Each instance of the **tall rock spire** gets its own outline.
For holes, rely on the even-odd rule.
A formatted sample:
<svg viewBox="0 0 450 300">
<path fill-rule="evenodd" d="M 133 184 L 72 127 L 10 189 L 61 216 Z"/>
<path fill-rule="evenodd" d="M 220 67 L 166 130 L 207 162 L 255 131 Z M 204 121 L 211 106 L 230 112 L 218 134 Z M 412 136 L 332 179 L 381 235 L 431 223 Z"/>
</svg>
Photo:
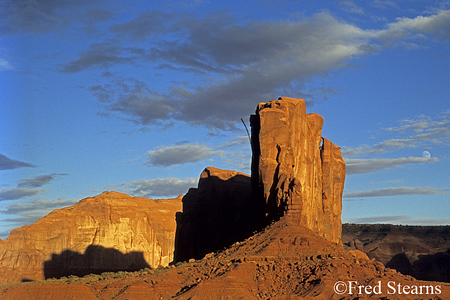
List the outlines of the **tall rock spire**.
<svg viewBox="0 0 450 300">
<path fill-rule="evenodd" d="M 341 229 L 342 192 L 344 187 L 345 171 L 345 164 L 340 153 L 340 148 L 336 146 L 321 136 L 323 123 L 323 118 L 317 114 L 306 114 L 305 100 L 282 97 L 277 100 L 259 104 L 255 115 L 251 115 L 253 157 L 252 162 L 252 179 L 254 202 L 259 204 L 259 209 L 265 211 L 266 221 L 273 221 L 286 214 L 290 223 L 304 226 L 316 232 L 325 238 L 336 243 L 340 243 Z"/>
</svg>

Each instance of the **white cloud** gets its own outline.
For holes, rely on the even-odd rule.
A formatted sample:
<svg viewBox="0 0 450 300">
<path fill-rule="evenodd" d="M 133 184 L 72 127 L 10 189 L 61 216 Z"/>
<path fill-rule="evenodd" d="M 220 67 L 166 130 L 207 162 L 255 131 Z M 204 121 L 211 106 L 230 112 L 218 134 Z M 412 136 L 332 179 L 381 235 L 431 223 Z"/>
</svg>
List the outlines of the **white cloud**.
<svg viewBox="0 0 450 300">
<path fill-rule="evenodd" d="M 414 139 L 419 142 L 423 142 L 428 141 L 434 144 L 450 144 L 450 120 L 445 111 L 438 116 L 434 118 L 429 116 L 424 115 L 418 116 L 415 118 L 407 119 L 400 121 L 398 126 L 390 127 L 385 129 L 386 131 L 391 132 L 404 134 L 408 134 Z"/>
<path fill-rule="evenodd" d="M 344 157 L 348 157 L 366 155 L 379 154 L 397 150 L 403 148 L 416 147 L 417 143 L 415 139 L 408 138 L 406 139 L 391 139 L 383 141 L 374 145 L 362 145 L 354 148 L 350 147 L 344 147 L 342 154 Z"/>
<path fill-rule="evenodd" d="M 450 145 L 450 120 L 445 110 L 442 113 L 434 117 L 423 115 L 418 116 L 414 118 L 406 119 L 402 120 L 395 126 L 384 128 L 383 131 L 393 134 L 402 136 L 397 138 L 388 139 L 373 145 L 361 145 L 357 147 L 343 147 L 342 154 L 345 157 L 351 157 L 367 155 L 381 154 L 405 148 L 416 148 L 420 146 L 446 145 Z"/>
<path fill-rule="evenodd" d="M 1 212 L 7 214 L 33 215 L 35 218 L 34 214 L 39 213 L 42 217 L 42 211 L 47 211 L 68 206 L 75 204 L 77 200 L 66 199 L 64 198 L 61 198 L 52 200 L 40 199 L 35 199 L 24 202 L 15 203 L 8 206 L 6 210 Z"/>
<path fill-rule="evenodd" d="M 428 226 L 435 226 L 450 225 L 450 219 L 438 219 L 423 217 L 414 217 L 403 215 L 393 215 L 391 216 L 377 216 L 357 218 L 343 218 L 342 221 L 343 223 L 362 224 L 382 224 L 405 225 Z"/>
<path fill-rule="evenodd" d="M 220 149 L 228 148 L 236 146 L 248 145 L 248 147 L 250 147 L 250 143 L 249 136 L 247 135 L 238 135 L 240 136 L 236 136 L 232 137 L 230 141 L 225 143 L 224 143 L 217 148 L 221 148 Z"/>
<path fill-rule="evenodd" d="M 418 157 L 402 157 L 400 158 L 389 158 L 383 159 L 379 158 L 367 159 L 345 159 L 347 172 L 347 175 L 357 174 L 361 174 L 370 173 L 389 168 L 396 167 L 408 164 L 436 162 L 440 160 L 435 157 L 430 158 Z"/>
<path fill-rule="evenodd" d="M 9 205 L 4 209 L 0 210 L 0 214 L 2 217 L 0 221 L 1 226 L 0 227 L 6 225 L 5 228 L 13 228 L 27 224 L 32 224 L 53 210 L 69 206 L 74 204 L 79 200 L 71 200 L 62 198 L 52 200 L 40 199 L 34 199 L 23 202 L 14 203 Z M 0 231 L 0 238 L 6 238 L 9 234 L 10 230 L 6 230 Z"/>
<path fill-rule="evenodd" d="M 351 1 L 341 1 L 339 4 L 342 9 L 347 12 L 355 14 L 364 15 L 364 10 L 353 2 Z"/>
<path fill-rule="evenodd" d="M 404 41 L 418 39 L 427 39 L 427 35 L 446 39 L 450 38 L 450 10 L 440 10 L 435 14 L 427 16 L 418 16 L 414 18 L 399 18 L 394 22 L 388 24 L 387 28 L 382 30 L 375 30 L 370 33 L 372 37 L 380 41 L 388 44 L 403 43 Z"/>
<path fill-rule="evenodd" d="M 413 19 L 407 18 L 399 18 L 396 23 L 394 23 L 389 26 L 389 30 L 396 32 L 403 31 L 410 31 L 421 32 L 433 35 L 441 36 L 445 38 L 450 38 L 450 10 L 440 10 L 437 14 L 429 16 L 419 16 Z"/>
<path fill-rule="evenodd" d="M 147 162 L 149 166 L 156 167 L 165 167 L 175 165 L 183 164 L 205 160 L 211 157 L 216 156 L 222 156 L 224 151 L 218 151 L 211 148 L 205 145 L 199 144 L 182 144 L 184 145 L 165 146 L 161 146 L 156 148 L 156 150 L 152 150 L 147 153 L 148 160 Z"/>
<path fill-rule="evenodd" d="M 356 198 L 379 197 L 395 196 L 404 195 L 440 195 L 448 193 L 450 189 L 439 188 L 425 187 L 396 187 L 392 188 L 387 188 L 364 191 L 350 192 L 345 192 L 343 196 L 344 199 L 352 198 Z"/>
<path fill-rule="evenodd" d="M 175 197 L 184 194 L 186 194 L 189 188 L 197 187 L 198 182 L 198 178 L 186 178 L 182 179 L 178 178 L 171 177 L 167 178 L 147 179 L 134 181 L 117 185 L 123 191 L 135 196 L 151 198 L 171 197 Z"/>
<path fill-rule="evenodd" d="M 12 65 L 6 60 L 2 58 L 0 58 L 0 71 L 5 70 L 12 70 L 14 69 Z"/>
</svg>

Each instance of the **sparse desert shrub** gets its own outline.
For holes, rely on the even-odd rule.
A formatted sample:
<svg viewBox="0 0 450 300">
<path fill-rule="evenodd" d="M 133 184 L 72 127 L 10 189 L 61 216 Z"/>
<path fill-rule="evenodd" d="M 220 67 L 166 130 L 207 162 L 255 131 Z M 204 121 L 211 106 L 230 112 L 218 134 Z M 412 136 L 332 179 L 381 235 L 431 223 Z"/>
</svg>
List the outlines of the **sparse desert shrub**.
<svg viewBox="0 0 450 300">
<path fill-rule="evenodd" d="M 148 267 L 145 268 L 140 270 L 140 273 L 147 272 L 148 272 L 148 273 L 152 271 L 152 269 Z"/>
<path fill-rule="evenodd" d="M 174 265 L 177 267 L 184 265 L 186 262 L 182 261 L 178 262 Z"/>
<path fill-rule="evenodd" d="M 103 272 L 101 275 L 102 278 L 105 279 L 115 278 L 115 273 L 113 272 Z"/>
</svg>

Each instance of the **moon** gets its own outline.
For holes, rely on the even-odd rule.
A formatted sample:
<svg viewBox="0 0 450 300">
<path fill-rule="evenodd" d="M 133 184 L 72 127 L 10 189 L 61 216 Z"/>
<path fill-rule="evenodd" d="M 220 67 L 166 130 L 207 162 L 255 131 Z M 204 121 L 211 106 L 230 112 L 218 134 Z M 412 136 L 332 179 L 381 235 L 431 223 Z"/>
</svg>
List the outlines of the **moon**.
<svg viewBox="0 0 450 300">
<path fill-rule="evenodd" d="M 423 151 L 422 153 L 422 157 L 425 158 L 431 158 L 431 153 L 428 151 Z"/>
</svg>

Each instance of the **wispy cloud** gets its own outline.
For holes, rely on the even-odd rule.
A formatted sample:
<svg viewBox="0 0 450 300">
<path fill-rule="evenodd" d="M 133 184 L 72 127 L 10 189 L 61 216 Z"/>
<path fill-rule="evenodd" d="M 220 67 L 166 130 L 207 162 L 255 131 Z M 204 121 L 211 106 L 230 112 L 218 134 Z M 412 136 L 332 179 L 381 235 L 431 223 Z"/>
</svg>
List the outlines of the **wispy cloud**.
<svg viewBox="0 0 450 300">
<path fill-rule="evenodd" d="M 189 188 L 197 187 L 198 182 L 198 178 L 178 178 L 171 177 L 167 178 L 146 179 L 123 183 L 118 185 L 110 186 L 135 196 L 150 198 L 158 198 L 175 197 L 184 194 L 186 194 Z"/>
<path fill-rule="evenodd" d="M 389 168 L 398 167 L 404 165 L 410 164 L 425 163 L 436 162 L 440 160 L 435 157 L 430 158 L 418 157 L 402 157 L 400 158 L 390 158 L 356 159 L 345 159 L 347 172 L 347 175 L 358 174 L 363 174 L 375 172 L 385 169 Z"/>
<path fill-rule="evenodd" d="M 35 199 L 24 202 L 15 203 L 8 206 L 6 210 L 2 211 L 2 213 L 7 214 L 21 214 L 19 215 L 34 213 L 37 211 L 47 211 L 68 206 L 75 204 L 77 200 L 61 198 L 52 200 L 40 199 Z"/>
<path fill-rule="evenodd" d="M 448 33 L 450 12 L 442 10 L 432 15 L 398 19 L 379 30 L 366 30 L 333 17 L 327 13 L 317 14 L 310 18 L 289 20 L 247 21 L 238 20 L 225 13 L 216 13 L 204 18 L 187 14 L 171 16 L 163 12 L 146 12 L 130 21 L 110 28 L 119 38 L 127 36 L 133 44 L 144 40 L 148 43 L 140 48 L 108 46 L 101 56 L 92 47 L 80 54 L 80 58 L 69 63 L 69 70 L 76 72 L 90 67 L 129 63 L 136 60 L 153 62 L 160 69 L 172 70 L 181 76 L 195 72 L 198 76 L 198 82 L 174 84 L 163 93 L 146 87 L 139 91 L 125 90 L 106 106 L 108 110 L 121 112 L 143 124 L 174 119 L 223 129 L 234 129 L 242 116 L 251 113 L 260 99 L 274 99 L 280 94 L 301 97 L 305 82 L 314 76 L 326 74 L 330 71 L 346 67 L 350 59 L 380 51 L 388 44 L 414 39 L 418 35 L 429 35 L 446 38 Z M 364 12 L 351 1 L 342 1 L 342 7 L 356 13 Z M 389 142 L 394 143 L 415 143 L 406 139 Z M 162 25 L 170 35 L 162 35 L 159 30 Z M 379 146 L 378 152 L 384 147 L 397 147 L 387 143 Z M 154 114 L 156 104 L 165 110 Z M 93 94 L 103 100 L 104 93 L 96 93 L 93 89 Z M 314 102 L 314 94 L 307 97 Z M 107 84 L 98 87 L 107 90 Z"/>
<path fill-rule="evenodd" d="M 366 191 L 348 192 L 344 192 L 343 198 L 346 199 L 358 198 L 377 197 L 397 196 L 402 195 L 440 195 L 448 193 L 450 190 L 450 188 L 444 188 L 422 187 L 395 187 L 391 188 L 387 188 L 371 190 Z"/>
<path fill-rule="evenodd" d="M 340 8 L 349 13 L 363 15 L 365 14 L 363 9 L 357 5 L 352 1 L 341 1 L 339 4 Z"/>
<path fill-rule="evenodd" d="M 25 224 L 33 224 L 39 219 L 43 217 L 51 211 L 57 209 L 69 206 L 75 204 L 78 200 L 67 199 L 63 198 L 53 199 L 55 200 L 38 199 L 34 199 L 24 202 L 20 202 L 11 204 L 0 210 L 0 215 L 2 215 L 1 224 L 7 224 L 9 228 L 13 228 Z M 0 238 L 6 238 L 9 234 L 9 230 L 4 231 L 0 231 Z"/>
<path fill-rule="evenodd" d="M 352 157 L 381 154 L 405 148 L 415 148 L 422 146 L 450 145 L 450 119 L 445 110 L 442 113 L 434 117 L 423 115 L 418 116 L 414 118 L 406 119 L 402 120 L 395 126 L 383 128 L 382 131 L 398 136 L 395 138 L 388 139 L 372 145 L 362 145 L 355 147 L 343 147 L 342 151 L 342 155 L 349 158 Z"/>
<path fill-rule="evenodd" d="M 74 17 L 79 22 L 84 20 L 86 16 L 81 16 L 76 12 L 81 12 L 80 6 L 84 8 L 95 5 L 100 5 L 103 1 L 96 1 L 82 0 L 74 1 L 66 0 L 56 1 L 38 0 L 34 1 L 22 0 L 9 1 L 2 0 L 0 3 L 2 8 L 0 11 L 0 32 L 6 34 L 20 34 L 25 32 L 40 33 L 58 30 L 65 28 L 73 24 Z M 98 22 L 105 19 L 105 13 L 101 14 L 99 9 L 95 9 L 91 14 L 95 13 L 96 18 L 88 18 L 91 22 L 94 20 Z"/>
<path fill-rule="evenodd" d="M 424 115 L 419 116 L 415 118 L 407 119 L 400 121 L 398 126 L 386 128 L 386 131 L 395 133 L 408 134 L 418 142 L 428 141 L 434 144 L 450 144 L 450 119 L 445 110 L 438 116 L 434 118 Z"/>
<path fill-rule="evenodd" d="M 132 63 L 135 57 L 129 54 L 126 48 L 121 47 L 120 43 L 116 40 L 111 40 L 105 42 L 93 44 L 86 50 L 81 53 L 80 54 L 78 59 L 61 66 L 61 71 L 64 73 L 73 73 L 78 72 L 94 67 L 101 67 L 106 68 L 112 65 L 119 64 Z"/>
<path fill-rule="evenodd" d="M 173 114 L 177 112 L 181 107 L 177 101 L 171 100 L 169 96 L 155 92 L 144 82 L 133 78 L 128 78 L 116 77 L 111 83 L 102 85 L 94 85 L 87 88 L 104 106 L 106 110 L 104 113 L 107 114 L 111 112 L 118 112 L 129 117 L 133 120 L 145 125 L 152 124 L 158 124 L 160 125 L 167 124 L 171 125 L 169 120 Z"/>
<path fill-rule="evenodd" d="M 6 59 L 0 58 L 0 71 L 13 70 L 14 68 Z"/>
<path fill-rule="evenodd" d="M 144 12 L 134 19 L 128 22 L 117 25 L 111 27 L 111 30 L 115 33 L 120 37 L 125 39 L 140 40 L 154 36 L 157 36 L 161 34 L 161 32 L 167 33 L 180 30 L 173 26 L 173 22 L 170 21 L 173 15 L 160 11 L 151 11 L 147 12 Z"/>
<path fill-rule="evenodd" d="M 68 175 L 64 173 L 62 174 L 55 173 L 47 175 L 43 175 L 37 176 L 33 178 L 19 180 L 17 187 L 7 188 L 0 189 L 0 200 L 14 200 L 35 195 L 40 194 L 47 192 L 47 190 L 41 188 L 42 186 L 50 183 L 61 176 Z"/>
<path fill-rule="evenodd" d="M 379 216 L 356 218 L 343 218 L 342 221 L 343 223 L 362 224 L 382 224 L 405 225 L 429 226 L 446 225 L 450 225 L 450 219 L 438 219 L 423 217 L 414 217 L 403 215 L 393 215 L 391 216 Z"/>
<path fill-rule="evenodd" d="M 42 175 L 29 179 L 25 179 L 19 180 L 18 187 L 26 187 L 33 188 L 40 187 L 44 185 L 48 184 L 55 179 L 60 177 L 61 176 L 69 175 L 64 173 L 60 174 L 56 173 L 51 173 L 53 174 L 46 175 Z"/>
<path fill-rule="evenodd" d="M 39 194 L 40 194 L 46 191 L 45 190 L 33 188 L 21 187 L 15 187 L 11 188 L 6 188 L 0 189 L 0 201 L 5 200 L 14 200 L 22 198 Z"/>
<path fill-rule="evenodd" d="M 34 165 L 22 161 L 16 160 L 9 158 L 2 154 L 0 154 L 0 170 L 8 170 L 15 169 L 23 167 L 34 167 Z"/>
<path fill-rule="evenodd" d="M 450 38 L 450 10 L 441 10 L 436 14 L 428 16 L 418 16 L 415 18 L 398 18 L 395 22 L 388 25 L 388 28 L 377 33 L 379 39 L 389 39 L 414 38 L 418 37 L 423 39 L 423 34 L 426 34 L 443 38 L 448 39 Z"/>
<path fill-rule="evenodd" d="M 408 138 L 406 139 L 389 139 L 373 145 L 361 145 L 357 147 L 351 148 L 353 147 L 345 147 L 342 152 L 343 157 L 349 157 L 367 155 L 380 154 L 393 151 L 404 148 L 416 147 L 418 143 L 417 139 Z"/>
<path fill-rule="evenodd" d="M 178 165 L 205 160 L 214 156 L 219 156 L 223 155 L 223 151 L 213 149 L 205 145 L 201 144 L 182 144 L 184 145 L 165 146 L 161 146 L 156 148 L 156 150 L 152 150 L 147 152 L 147 156 L 148 158 L 147 162 L 149 166 L 156 167 L 166 167 L 174 165 Z"/>
</svg>

